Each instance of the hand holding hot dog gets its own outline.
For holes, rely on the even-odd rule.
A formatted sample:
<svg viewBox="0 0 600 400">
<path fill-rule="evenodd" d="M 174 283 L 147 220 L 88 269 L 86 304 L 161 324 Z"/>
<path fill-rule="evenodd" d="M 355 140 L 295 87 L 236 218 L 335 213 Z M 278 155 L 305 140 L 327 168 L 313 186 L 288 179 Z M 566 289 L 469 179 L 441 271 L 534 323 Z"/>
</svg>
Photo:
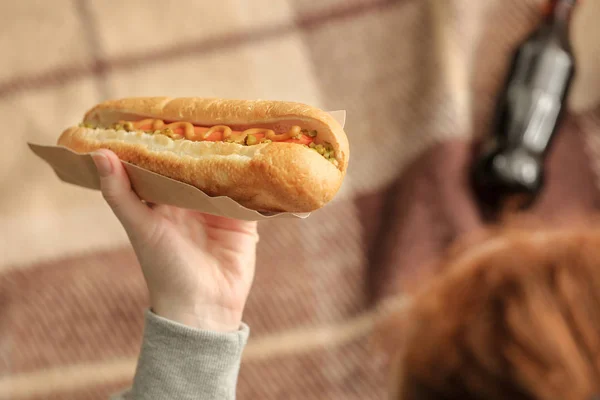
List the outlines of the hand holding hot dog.
<svg viewBox="0 0 600 400">
<path fill-rule="evenodd" d="M 126 231 L 140 263 L 148 286 L 152 311 L 163 317 L 196 328 L 217 331 L 234 331 L 239 329 L 245 304 L 254 276 L 256 246 L 258 239 L 256 222 L 239 221 L 200 213 L 168 206 L 149 206 L 143 203 L 132 190 L 125 169 L 117 156 L 110 151 L 103 149 L 94 153 L 93 157 L 100 176 L 102 193 L 108 203 Z"/>
</svg>

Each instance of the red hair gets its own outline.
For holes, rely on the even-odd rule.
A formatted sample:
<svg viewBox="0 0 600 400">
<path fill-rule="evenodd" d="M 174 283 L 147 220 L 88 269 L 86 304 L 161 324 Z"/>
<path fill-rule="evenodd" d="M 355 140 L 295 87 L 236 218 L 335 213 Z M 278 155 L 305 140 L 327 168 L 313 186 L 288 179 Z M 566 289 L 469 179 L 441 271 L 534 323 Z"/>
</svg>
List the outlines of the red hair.
<svg viewBox="0 0 600 400">
<path fill-rule="evenodd" d="M 395 349 L 396 368 L 393 383 L 394 398 L 403 400 L 482 399 L 590 400 L 591 396 L 600 393 L 600 229 L 582 227 L 577 229 L 535 230 L 511 227 L 490 232 L 454 247 L 440 265 L 440 273 L 414 294 L 409 310 L 396 313 L 385 327 Z"/>
</svg>

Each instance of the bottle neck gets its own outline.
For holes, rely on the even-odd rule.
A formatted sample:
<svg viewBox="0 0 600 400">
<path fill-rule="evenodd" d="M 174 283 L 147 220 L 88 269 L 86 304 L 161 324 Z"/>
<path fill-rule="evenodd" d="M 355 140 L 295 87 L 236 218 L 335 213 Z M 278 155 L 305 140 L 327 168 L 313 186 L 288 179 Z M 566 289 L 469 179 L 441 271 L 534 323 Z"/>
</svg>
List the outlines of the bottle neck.
<svg viewBox="0 0 600 400">
<path fill-rule="evenodd" d="M 553 2 L 554 3 L 550 17 L 555 23 L 570 23 L 576 6 L 578 2 L 575 0 L 558 0 Z"/>
<path fill-rule="evenodd" d="M 575 0 L 552 0 L 546 14 L 546 24 L 558 35 L 565 46 L 570 47 L 570 36 L 571 24 L 576 6 L 581 1 Z"/>
</svg>

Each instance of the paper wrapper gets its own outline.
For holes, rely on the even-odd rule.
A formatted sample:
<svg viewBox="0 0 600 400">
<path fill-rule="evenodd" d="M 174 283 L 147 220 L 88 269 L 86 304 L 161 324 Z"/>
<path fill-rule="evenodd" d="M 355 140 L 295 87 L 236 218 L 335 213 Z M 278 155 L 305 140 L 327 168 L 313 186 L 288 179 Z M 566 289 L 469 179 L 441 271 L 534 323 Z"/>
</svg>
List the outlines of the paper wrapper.
<svg viewBox="0 0 600 400">
<path fill-rule="evenodd" d="M 123 162 L 131 182 L 133 189 L 142 200 L 152 203 L 170 205 L 199 211 L 205 213 L 242 220 L 255 221 L 276 218 L 307 218 L 311 213 L 262 213 L 244 207 L 229 197 L 211 197 L 200 190 L 188 184 L 176 181 L 126 162 Z M 79 154 L 63 146 L 43 145 L 28 143 L 31 150 L 52 167 L 59 178 L 64 182 L 91 189 L 100 190 L 100 182 L 94 162 L 89 154 Z M 343 126 L 345 125 L 346 111 L 331 111 L 330 114 Z"/>
</svg>

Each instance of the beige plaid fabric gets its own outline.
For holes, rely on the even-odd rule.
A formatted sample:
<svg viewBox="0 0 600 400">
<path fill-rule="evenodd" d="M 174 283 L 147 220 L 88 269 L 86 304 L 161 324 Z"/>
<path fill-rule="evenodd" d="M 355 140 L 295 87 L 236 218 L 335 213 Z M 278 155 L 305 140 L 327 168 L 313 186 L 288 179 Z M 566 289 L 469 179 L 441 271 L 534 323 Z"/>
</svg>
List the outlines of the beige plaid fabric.
<svg viewBox="0 0 600 400">
<path fill-rule="evenodd" d="M 253 331 L 241 372 L 238 397 L 244 399 L 384 399 L 386 375 L 369 345 L 369 332 L 359 320 L 383 297 L 398 294 L 402 280 L 434 258 L 458 236 L 484 224 L 465 179 L 473 140 L 486 133 L 494 98 L 512 46 L 529 33 L 539 19 L 539 0 L 221 0 L 180 0 L 173 2 L 158 0 L 23 0 L 0 2 L 0 118 L 11 126 L 0 138 L 0 342 L 0 399 L 104 399 L 130 382 L 139 346 L 146 295 L 142 277 L 125 235 L 98 192 L 65 185 L 29 150 L 24 142 L 53 143 L 63 128 L 78 122 L 87 109 L 105 98 L 151 95 L 280 99 L 306 102 L 329 110 L 347 109 L 347 126 L 352 152 L 349 175 L 337 200 L 305 221 L 282 220 L 262 222 L 257 276 L 245 319 Z M 577 16 L 573 32 L 579 67 L 569 115 L 550 158 L 550 182 L 533 214 L 561 217 L 585 216 L 598 205 L 597 169 L 600 158 L 600 45 L 600 2 L 586 1 Z"/>
</svg>

